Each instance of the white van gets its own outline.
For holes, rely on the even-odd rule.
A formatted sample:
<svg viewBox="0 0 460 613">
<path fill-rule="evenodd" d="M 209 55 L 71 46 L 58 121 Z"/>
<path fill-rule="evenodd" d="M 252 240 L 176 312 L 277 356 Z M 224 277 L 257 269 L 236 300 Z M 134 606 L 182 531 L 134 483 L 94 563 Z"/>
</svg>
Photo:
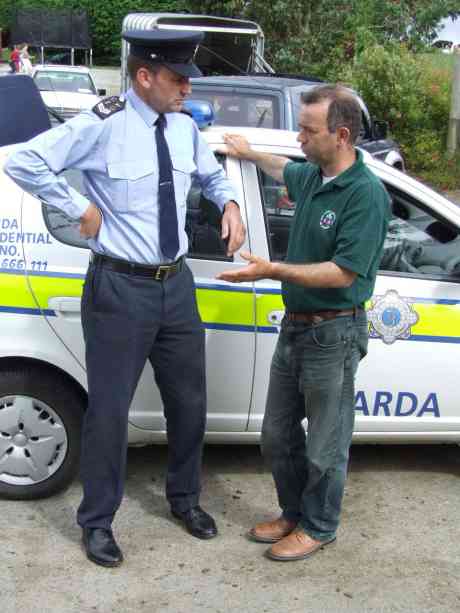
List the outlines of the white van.
<svg viewBox="0 0 460 613">
<path fill-rule="evenodd" d="M 264 58 L 264 35 L 260 26 L 255 22 L 239 19 L 201 15 L 166 13 L 130 13 L 124 19 L 122 25 L 122 33 L 131 30 L 195 30 L 204 32 L 205 36 L 203 41 L 200 45 L 195 61 L 204 74 L 234 74 L 252 72 L 274 72 Z M 126 69 L 126 59 L 129 52 L 129 43 L 123 39 L 121 53 L 121 92 L 126 91 L 129 86 L 129 79 Z"/>
</svg>

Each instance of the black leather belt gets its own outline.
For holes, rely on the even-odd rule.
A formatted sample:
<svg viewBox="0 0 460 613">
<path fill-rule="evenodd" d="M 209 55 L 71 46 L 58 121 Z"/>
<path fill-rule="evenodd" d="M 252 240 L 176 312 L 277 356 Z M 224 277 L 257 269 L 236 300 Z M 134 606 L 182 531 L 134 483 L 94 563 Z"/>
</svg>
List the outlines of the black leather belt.
<svg viewBox="0 0 460 613">
<path fill-rule="evenodd" d="M 323 321 L 331 320 L 337 317 L 350 315 L 354 315 L 363 310 L 360 306 L 348 309 L 334 310 L 313 311 L 307 312 L 288 312 L 287 310 L 285 315 L 288 320 L 289 321 L 305 323 L 320 323 Z"/>
<path fill-rule="evenodd" d="M 176 274 L 182 270 L 184 263 L 184 258 L 182 257 L 175 261 L 169 264 L 164 264 L 156 266 L 145 265 L 131 262 L 92 252 L 91 257 L 92 262 L 115 272 L 150 278 L 157 281 L 163 281 Z"/>
</svg>

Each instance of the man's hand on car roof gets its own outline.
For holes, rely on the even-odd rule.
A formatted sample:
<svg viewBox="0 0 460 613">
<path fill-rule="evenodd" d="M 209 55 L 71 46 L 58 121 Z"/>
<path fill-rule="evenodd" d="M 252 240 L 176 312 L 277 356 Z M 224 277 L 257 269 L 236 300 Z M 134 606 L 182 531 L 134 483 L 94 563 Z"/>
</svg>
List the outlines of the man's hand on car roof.
<svg viewBox="0 0 460 613">
<path fill-rule="evenodd" d="M 250 160 L 253 159 L 253 151 L 245 137 L 238 134 L 231 134 L 225 133 L 223 139 L 227 146 L 226 153 L 231 156 L 236 157 L 240 159 L 246 159 Z"/>
</svg>

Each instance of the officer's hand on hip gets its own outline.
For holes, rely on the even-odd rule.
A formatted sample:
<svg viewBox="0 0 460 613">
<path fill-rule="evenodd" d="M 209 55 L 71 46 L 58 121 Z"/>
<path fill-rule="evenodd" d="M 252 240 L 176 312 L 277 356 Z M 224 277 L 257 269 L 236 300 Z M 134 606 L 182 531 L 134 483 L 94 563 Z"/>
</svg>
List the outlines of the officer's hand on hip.
<svg viewBox="0 0 460 613">
<path fill-rule="evenodd" d="M 239 249 L 244 242 L 246 233 L 246 230 L 241 217 L 239 206 L 234 201 L 230 201 L 225 204 L 222 220 L 222 232 L 221 236 L 224 240 L 228 239 L 228 244 L 227 255 L 230 256 Z"/>
<path fill-rule="evenodd" d="M 96 237 L 100 229 L 102 222 L 102 214 L 99 208 L 95 204 L 91 203 L 90 204 L 80 219 L 80 225 L 79 227 L 80 235 L 85 238 L 92 238 Z"/>
</svg>

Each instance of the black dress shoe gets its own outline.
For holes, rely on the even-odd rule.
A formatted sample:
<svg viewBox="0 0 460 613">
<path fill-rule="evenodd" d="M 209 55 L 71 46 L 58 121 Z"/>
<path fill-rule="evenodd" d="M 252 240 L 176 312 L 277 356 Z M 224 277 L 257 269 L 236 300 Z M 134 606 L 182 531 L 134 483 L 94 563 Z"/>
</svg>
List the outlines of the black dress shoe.
<svg viewBox="0 0 460 613">
<path fill-rule="evenodd" d="M 217 527 L 212 517 L 199 506 L 196 506 L 186 511 L 179 511 L 172 509 L 171 511 L 174 516 L 175 517 L 182 521 L 185 527 L 190 534 L 201 539 L 211 539 L 217 535 Z"/>
<path fill-rule="evenodd" d="M 102 528 L 83 528 L 83 536 L 82 540 L 86 550 L 87 557 L 95 563 L 105 567 L 115 567 L 120 565 L 123 560 L 123 555 L 114 538 L 111 530 Z"/>
</svg>

